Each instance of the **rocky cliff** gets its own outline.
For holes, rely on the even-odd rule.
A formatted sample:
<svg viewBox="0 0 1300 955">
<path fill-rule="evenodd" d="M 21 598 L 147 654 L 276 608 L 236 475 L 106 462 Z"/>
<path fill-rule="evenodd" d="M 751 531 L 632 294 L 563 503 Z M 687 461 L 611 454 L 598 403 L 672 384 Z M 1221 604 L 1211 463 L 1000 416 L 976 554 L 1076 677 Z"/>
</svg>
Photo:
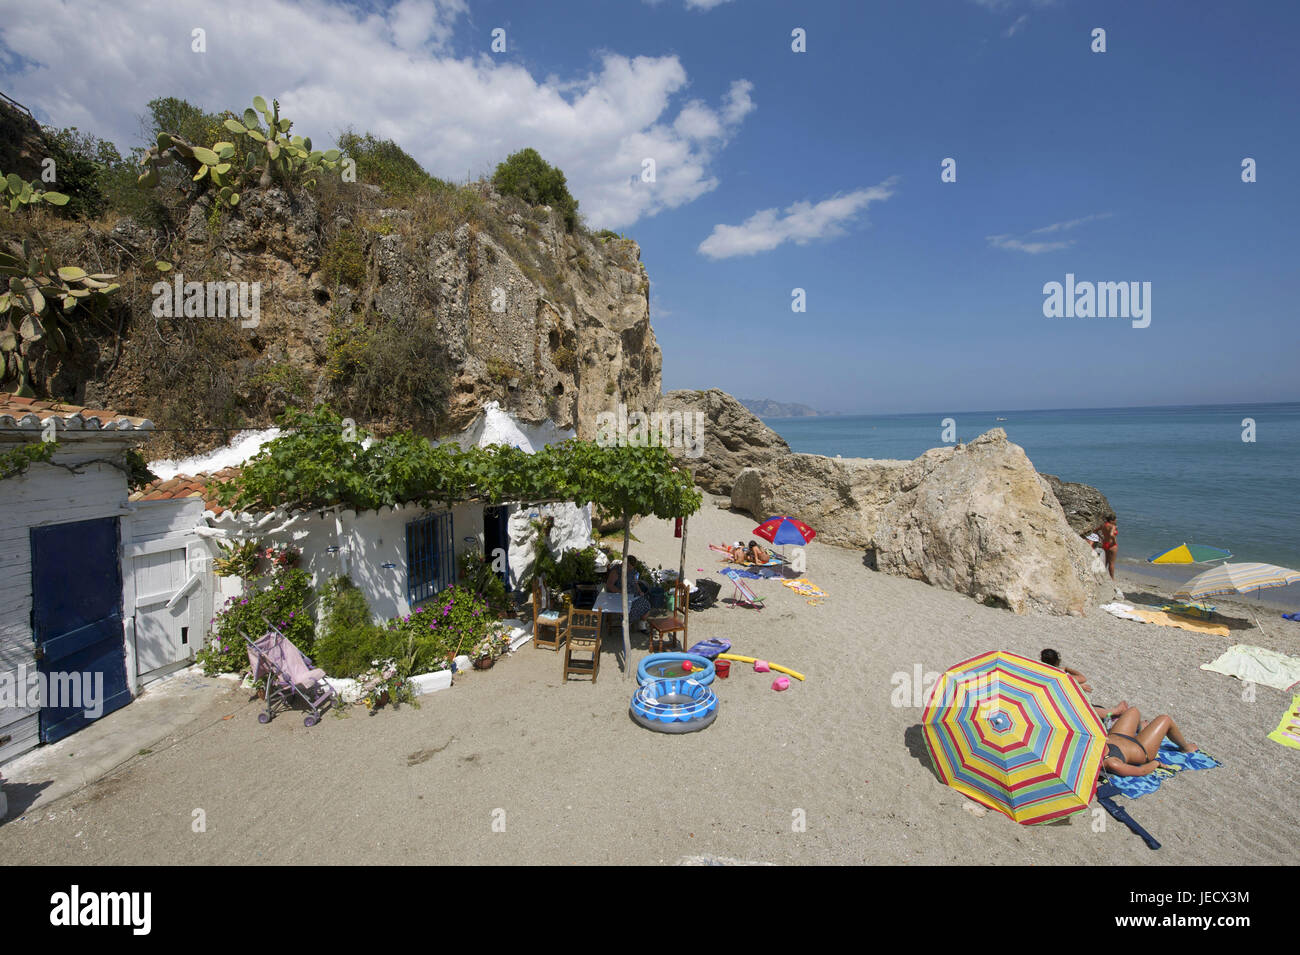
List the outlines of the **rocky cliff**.
<svg viewBox="0 0 1300 955">
<path fill-rule="evenodd" d="M 40 222 L 40 238 L 62 262 L 94 263 L 94 270 L 117 273 L 123 286 L 104 315 L 82 323 L 79 341 L 61 356 L 36 350 L 31 364 L 35 386 L 46 395 L 150 417 L 163 428 L 150 455 L 197 452 L 222 443 L 229 434 L 207 429 L 262 426 L 285 407 L 326 401 L 377 431 L 400 427 L 439 437 L 462 431 L 491 399 L 527 422 L 550 421 L 593 437 L 597 413 L 617 403 L 650 410 L 659 399 L 662 358 L 649 321 L 649 284 L 636 242 L 609 234 L 567 229 L 559 213 L 496 194 L 485 182 L 447 190 L 412 203 L 391 201 L 376 186 L 323 182 L 315 189 L 255 188 L 232 211 L 214 209 L 205 195 L 174 204 L 170 217 L 149 225 L 130 217 L 112 223 Z M 156 282 L 256 282 L 260 312 L 253 324 L 229 317 L 159 316 Z M 36 226 L 11 217 L 4 229 L 11 237 Z M 171 262 L 171 271 L 157 272 L 155 260 Z"/>
</svg>

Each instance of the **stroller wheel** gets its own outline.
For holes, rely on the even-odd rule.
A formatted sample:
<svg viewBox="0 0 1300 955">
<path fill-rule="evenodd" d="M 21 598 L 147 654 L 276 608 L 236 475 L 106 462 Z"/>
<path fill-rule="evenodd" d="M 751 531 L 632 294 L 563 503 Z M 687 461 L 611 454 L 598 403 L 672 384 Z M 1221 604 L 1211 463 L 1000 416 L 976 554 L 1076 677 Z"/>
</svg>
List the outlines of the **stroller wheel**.
<svg viewBox="0 0 1300 955">
<path fill-rule="evenodd" d="M 271 718 L 270 714 L 263 712 L 258 714 L 259 723 L 264 724 L 269 723 Z"/>
<path fill-rule="evenodd" d="M 304 726 L 309 728 L 317 724 L 318 720 L 314 715 L 310 715 L 304 718 Z"/>
</svg>

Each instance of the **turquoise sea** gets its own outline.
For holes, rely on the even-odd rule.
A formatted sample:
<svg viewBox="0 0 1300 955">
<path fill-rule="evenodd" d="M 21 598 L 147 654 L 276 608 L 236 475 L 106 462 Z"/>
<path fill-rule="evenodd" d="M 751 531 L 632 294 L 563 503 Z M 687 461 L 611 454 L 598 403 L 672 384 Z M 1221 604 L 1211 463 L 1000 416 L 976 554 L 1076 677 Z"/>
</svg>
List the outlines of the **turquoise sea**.
<svg viewBox="0 0 1300 955">
<path fill-rule="evenodd" d="M 1120 558 L 1125 563 L 1142 562 L 1156 552 L 1187 542 L 1228 548 L 1240 561 L 1261 561 L 1300 569 L 1300 403 L 1030 411 L 987 411 L 950 414 L 865 415 L 770 419 L 765 422 L 782 435 L 795 451 L 852 457 L 910 459 L 942 443 L 943 418 L 954 418 L 958 440 L 967 441 L 992 428 L 1004 427 L 1010 440 L 1023 447 L 1037 470 L 1100 488 L 1118 515 Z M 1254 442 L 1242 441 L 1247 417 L 1255 422 Z M 1285 588 L 1286 596 L 1300 602 L 1299 586 Z M 1283 597 L 1281 589 L 1268 596 Z"/>
</svg>

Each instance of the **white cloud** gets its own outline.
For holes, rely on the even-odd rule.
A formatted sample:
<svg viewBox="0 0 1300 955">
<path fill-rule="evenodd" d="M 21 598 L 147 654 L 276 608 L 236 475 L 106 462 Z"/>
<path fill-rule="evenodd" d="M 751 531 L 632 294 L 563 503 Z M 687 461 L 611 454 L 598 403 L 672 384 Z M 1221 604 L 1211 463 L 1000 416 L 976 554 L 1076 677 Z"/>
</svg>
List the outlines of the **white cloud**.
<svg viewBox="0 0 1300 955">
<path fill-rule="evenodd" d="M 1067 232 L 1089 222 L 1109 218 L 1113 213 L 1106 212 L 1055 223 L 1032 230 L 1021 238 L 1011 234 L 987 236 L 986 239 L 993 247 L 1035 254 L 1059 250 L 1073 246 L 1077 240 L 1067 239 L 1048 241 L 1037 240 L 1030 237 Z"/>
<path fill-rule="evenodd" d="M 775 208 L 757 211 L 740 225 L 716 225 L 711 233 L 698 247 L 699 252 L 710 258 L 717 259 L 756 254 L 774 249 L 787 242 L 803 245 L 811 241 L 838 236 L 844 233 L 846 224 L 853 221 L 873 202 L 886 200 L 892 196 L 899 177 L 891 177 L 878 185 L 831 197 L 816 203 L 800 200 L 782 211 Z"/>
<path fill-rule="evenodd" d="M 725 3 L 731 2 L 731 0 L 685 0 L 685 4 L 688 9 L 710 10 Z"/>
<path fill-rule="evenodd" d="M 1029 18 L 1029 14 L 1021 14 L 1004 32 L 1004 36 L 1010 38 L 1023 29 Z"/>
<path fill-rule="evenodd" d="M 509 57 L 479 51 L 453 53 L 454 29 L 469 14 L 465 0 L 399 0 L 377 12 L 315 0 L 224 0 L 219 18 L 205 0 L 175 0 L 164 6 L 149 0 L 46 0 L 39 17 L 30 17 L 27 0 L 0 0 L 0 71 L 6 91 L 55 126 L 74 126 L 117 142 L 123 151 L 140 141 L 138 118 L 151 98 L 174 94 L 211 110 L 244 108 L 256 94 L 277 98 L 296 130 L 324 145 L 347 125 L 396 141 L 435 175 L 454 180 L 489 172 L 511 152 L 530 145 L 563 170 L 591 225 L 618 228 L 694 200 L 717 186 L 714 161 L 754 106 L 750 82 L 737 79 L 713 105 L 699 97 L 680 102 L 690 79 L 676 55 L 632 57 L 606 52 L 588 75 L 563 79 L 535 76 Z M 207 30 L 207 53 L 191 53 L 191 30 L 198 25 Z M 645 158 L 656 160 L 656 182 L 639 181 Z"/>
</svg>

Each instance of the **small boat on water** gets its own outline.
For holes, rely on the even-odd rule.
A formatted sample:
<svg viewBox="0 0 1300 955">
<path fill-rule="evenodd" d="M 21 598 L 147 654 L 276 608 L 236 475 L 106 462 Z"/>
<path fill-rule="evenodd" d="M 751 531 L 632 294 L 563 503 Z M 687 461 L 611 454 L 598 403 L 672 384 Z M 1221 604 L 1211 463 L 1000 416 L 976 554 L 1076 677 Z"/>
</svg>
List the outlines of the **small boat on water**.
<svg viewBox="0 0 1300 955">
<path fill-rule="evenodd" d="M 1005 421 L 1008 419 L 1004 417 L 996 417 L 995 420 L 999 422 Z"/>
</svg>

